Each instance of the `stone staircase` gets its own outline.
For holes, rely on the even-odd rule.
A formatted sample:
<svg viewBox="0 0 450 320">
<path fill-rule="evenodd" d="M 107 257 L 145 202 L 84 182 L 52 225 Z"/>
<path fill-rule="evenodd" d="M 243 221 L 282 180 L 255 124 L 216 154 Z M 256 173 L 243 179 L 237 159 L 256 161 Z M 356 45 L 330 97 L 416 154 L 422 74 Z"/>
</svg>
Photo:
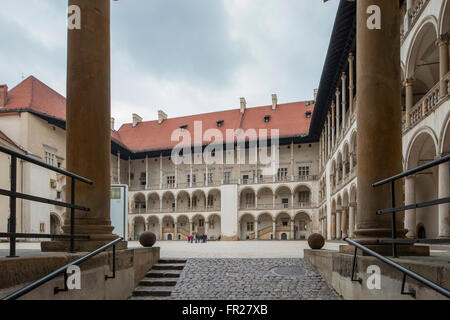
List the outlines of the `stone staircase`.
<svg viewBox="0 0 450 320">
<path fill-rule="evenodd" d="M 179 278 L 186 263 L 186 260 L 178 259 L 160 259 L 157 264 L 153 265 L 152 269 L 147 274 L 145 278 L 140 281 L 137 288 L 133 292 L 132 296 L 128 300 L 165 300 L 170 297 L 173 289 L 176 285 Z"/>
</svg>

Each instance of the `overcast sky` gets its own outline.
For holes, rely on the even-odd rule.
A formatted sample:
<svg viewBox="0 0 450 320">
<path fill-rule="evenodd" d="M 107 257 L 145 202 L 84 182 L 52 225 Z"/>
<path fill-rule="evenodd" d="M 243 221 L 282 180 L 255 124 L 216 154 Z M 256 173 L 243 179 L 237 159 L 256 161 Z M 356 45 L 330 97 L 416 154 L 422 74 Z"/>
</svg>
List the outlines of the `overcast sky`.
<svg viewBox="0 0 450 320">
<path fill-rule="evenodd" d="M 111 25 L 112 31 L 112 114 L 116 119 L 116 130 L 122 123 L 131 122 L 131 113 L 137 113 L 146 120 L 156 120 L 158 109 L 162 109 L 171 117 L 228 109 L 239 108 L 239 97 L 245 97 L 249 107 L 271 104 L 271 93 L 277 93 L 280 103 L 313 99 L 313 89 L 318 87 L 339 0 L 334 0 L 323 4 L 322 0 L 122 0 L 111 3 L 112 11 Z M 33 75 L 65 96 L 67 32 L 66 28 L 67 0 L 2 0 L 2 9 L 0 13 L 1 46 L 0 53 L 0 84 L 6 83 L 11 89 L 25 77 Z"/>
</svg>

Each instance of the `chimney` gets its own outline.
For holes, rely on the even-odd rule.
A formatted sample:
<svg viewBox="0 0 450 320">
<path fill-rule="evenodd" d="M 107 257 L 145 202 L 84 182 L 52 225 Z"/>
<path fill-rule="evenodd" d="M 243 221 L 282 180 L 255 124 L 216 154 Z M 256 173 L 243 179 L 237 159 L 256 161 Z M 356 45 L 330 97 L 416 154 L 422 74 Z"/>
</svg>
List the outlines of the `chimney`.
<svg viewBox="0 0 450 320">
<path fill-rule="evenodd" d="M 247 103 L 246 104 L 246 100 L 243 96 L 243 98 L 240 98 L 240 112 L 243 113 L 245 112 Z"/>
<path fill-rule="evenodd" d="M 314 89 L 314 101 L 318 101 L 317 100 L 318 89 Z"/>
<path fill-rule="evenodd" d="M 4 85 L 0 85 L 0 108 L 4 107 L 7 103 L 8 86 L 6 84 Z"/>
<path fill-rule="evenodd" d="M 272 110 L 276 111 L 274 110 L 276 110 L 278 101 L 277 100 L 277 94 L 272 94 Z"/>
<path fill-rule="evenodd" d="M 163 123 L 168 118 L 167 114 L 163 111 L 162 110 L 158 110 L 158 123 L 159 125 Z"/>
<path fill-rule="evenodd" d="M 143 119 L 138 115 L 134 113 L 132 114 L 133 124 L 133 128 L 137 126 L 140 122 L 142 122 Z"/>
<path fill-rule="evenodd" d="M 115 120 L 112 116 L 111 118 L 111 130 L 115 131 L 114 130 Z"/>
</svg>

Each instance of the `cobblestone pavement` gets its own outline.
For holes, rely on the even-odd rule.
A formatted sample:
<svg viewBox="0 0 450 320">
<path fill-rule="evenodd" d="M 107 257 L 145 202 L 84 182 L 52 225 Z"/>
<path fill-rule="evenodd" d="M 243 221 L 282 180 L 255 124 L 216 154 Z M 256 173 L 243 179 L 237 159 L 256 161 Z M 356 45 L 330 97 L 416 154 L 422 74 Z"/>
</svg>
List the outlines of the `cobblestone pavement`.
<svg viewBox="0 0 450 320">
<path fill-rule="evenodd" d="M 186 265 L 176 286 L 172 292 L 171 299 L 182 300 L 332 300 L 339 299 L 338 295 L 331 289 L 309 263 L 302 259 L 188 259 Z"/>
</svg>

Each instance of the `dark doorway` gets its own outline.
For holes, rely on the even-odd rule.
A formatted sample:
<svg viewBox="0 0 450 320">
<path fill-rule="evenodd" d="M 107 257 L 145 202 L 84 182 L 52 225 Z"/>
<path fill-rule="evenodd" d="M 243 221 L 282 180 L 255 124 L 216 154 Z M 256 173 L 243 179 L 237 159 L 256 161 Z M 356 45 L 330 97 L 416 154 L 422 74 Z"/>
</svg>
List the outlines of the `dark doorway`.
<svg viewBox="0 0 450 320">
<path fill-rule="evenodd" d="M 426 237 L 426 232 L 425 228 L 421 223 L 417 228 L 417 235 L 419 239 L 425 239 Z"/>
</svg>

